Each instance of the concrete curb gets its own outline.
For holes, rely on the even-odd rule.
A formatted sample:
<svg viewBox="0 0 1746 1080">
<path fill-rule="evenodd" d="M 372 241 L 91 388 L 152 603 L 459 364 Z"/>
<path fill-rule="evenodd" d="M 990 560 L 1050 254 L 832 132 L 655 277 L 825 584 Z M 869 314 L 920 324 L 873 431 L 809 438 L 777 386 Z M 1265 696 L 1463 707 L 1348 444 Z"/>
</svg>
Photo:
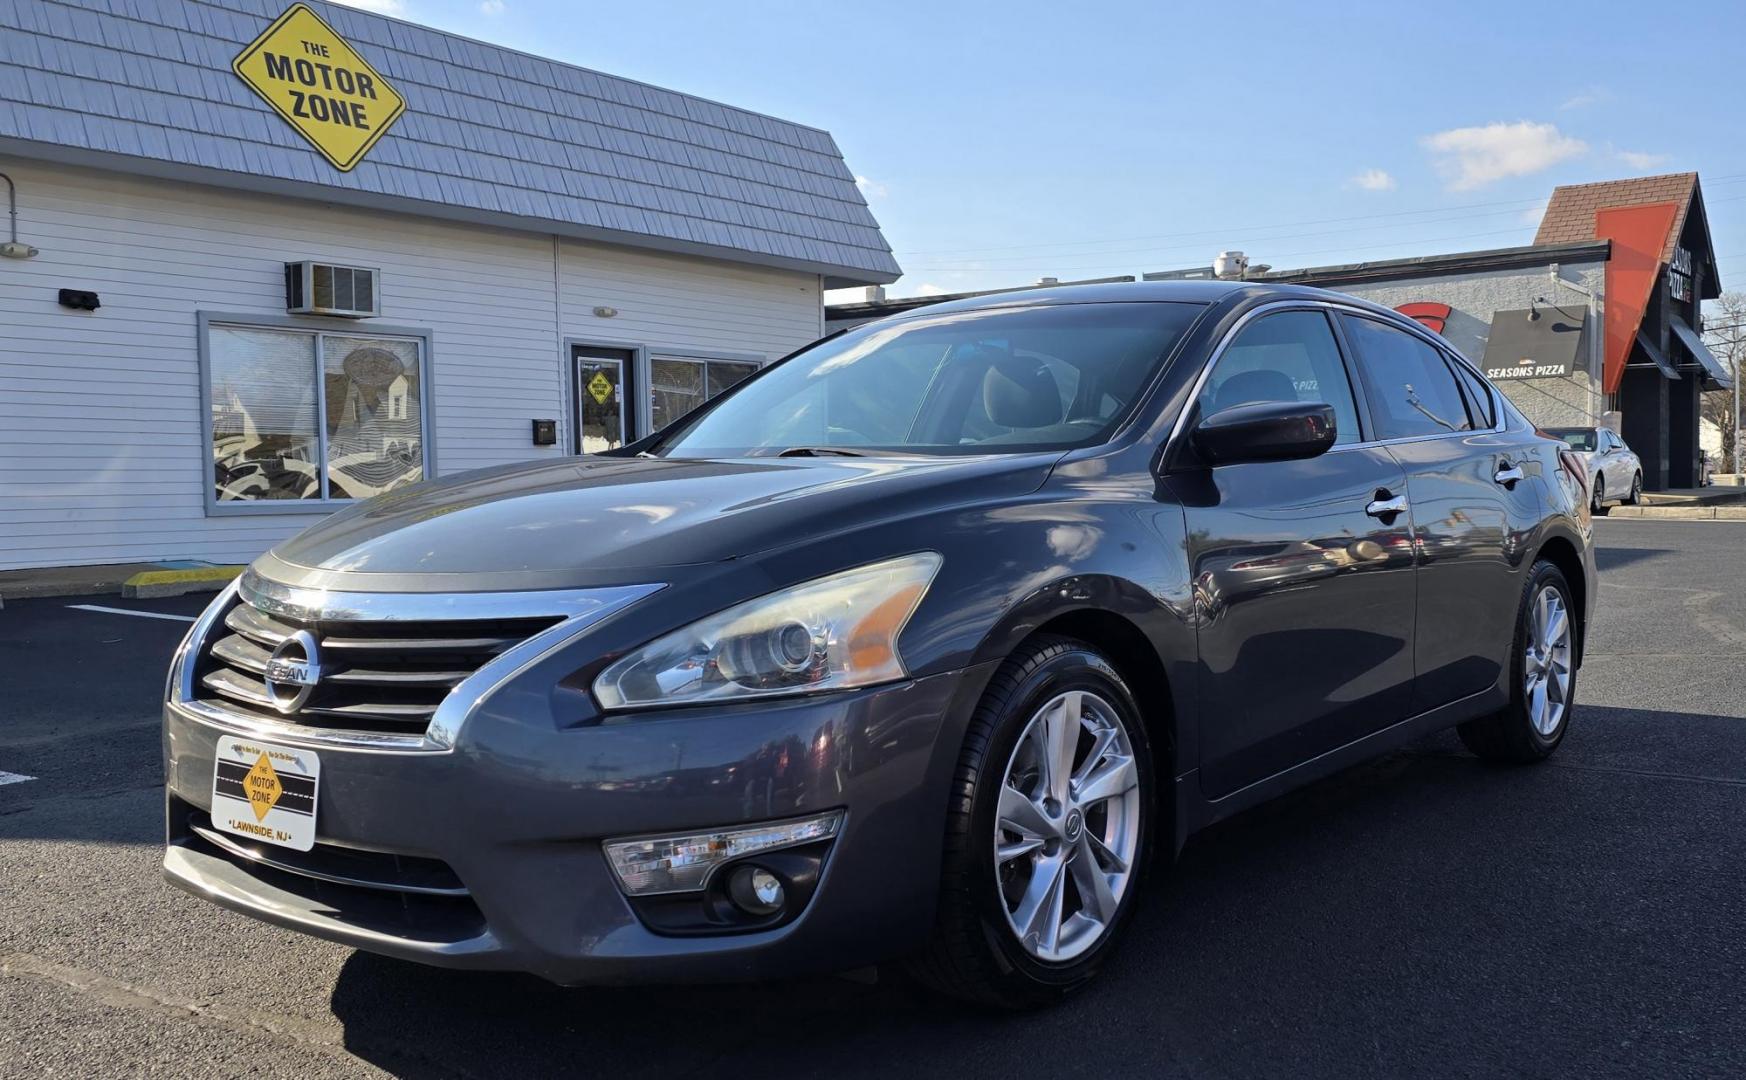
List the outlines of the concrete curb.
<svg viewBox="0 0 1746 1080">
<path fill-rule="evenodd" d="M 134 574 L 123 583 L 121 593 L 126 598 L 148 598 L 178 596 L 193 592 L 218 591 L 243 571 L 242 565 L 204 567 L 192 569 L 152 570 Z"/>
<path fill-rule="evenodd" d="M 1604 517 L 1626 519 L 1682 520 L 1723 520 L 1746 521 L 1746 506 L 1732 505 L 1714 506 L 1621 506 L 1612 508 Z"/>
</svg>

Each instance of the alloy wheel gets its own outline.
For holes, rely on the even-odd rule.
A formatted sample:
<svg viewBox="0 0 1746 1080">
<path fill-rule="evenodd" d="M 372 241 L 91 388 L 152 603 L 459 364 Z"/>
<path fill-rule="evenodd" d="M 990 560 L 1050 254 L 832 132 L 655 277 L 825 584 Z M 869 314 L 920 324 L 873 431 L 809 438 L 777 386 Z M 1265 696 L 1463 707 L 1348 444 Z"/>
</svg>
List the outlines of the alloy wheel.
<svg viewBox="0 0 1746 1080">
<path fill-rule="evenodd" d="M 1533 726 L 1542 737 L 1549 737 L 1558 731 L 1568 709 L 1571 680 L 1571 621 L 1562 593 L 1550 584 L 1537 591 L 1530 608 L 1528 640 L 1524 661 L 1524 696 Z"/>
<path fill-rule="evenodd" d="M 1598 475 L 1594 478 L 1592 502 L 1592 508 L 1596 513 L 1604 509 L 1605 500 L 1604 485 L 1603 479 Z"/>
<path fill-rule="evenodd" d="M 1075 690 L 1058 694 L 1042 705 L 1028 722 L 1011 754 L 1000 788 L 994 841 L 995 871 L 1009 927 L 1028 954 L 1045 962 L 1067 962 L 1089 951 L 1109 931 L 1132 877 L 1140 839 L 1141 789 L 1132 743 L 1118 709 L 1093 692 Z"/>
</svg>

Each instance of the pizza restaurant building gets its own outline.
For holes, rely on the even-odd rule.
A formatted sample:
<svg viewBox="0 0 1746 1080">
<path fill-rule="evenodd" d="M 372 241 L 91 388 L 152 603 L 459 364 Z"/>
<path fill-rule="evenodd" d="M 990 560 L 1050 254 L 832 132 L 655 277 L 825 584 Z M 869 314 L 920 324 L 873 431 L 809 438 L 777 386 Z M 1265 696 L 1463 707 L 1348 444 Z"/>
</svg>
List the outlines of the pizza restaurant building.
<svg viewBox="0 0 1746 1080">
<path fill-rule="evenodd" d="M 1698 176 L 1688 173 L 1555 188 L 1532 245 L 1264 273 L 1257 280 L 1306 284 L 1350 293 L 1409 315 L 1442 335 L 1486 373 L 1532 421 L 1546 427 L 1608 426 L 1621 434 L 1642 460 L 1646 490 L 1697 487 L 1703 474 L 1699 432 L 1700 393 L 1731 387 L 1732 374 L 1702 343 L 1701 301 L 1719 296 L 1721 288 Z M 938 296 L 836 304 L 826 311 L 827 328 L 838 329 L 957 297 Z M 1212 278 L 1211 266 L 1143 275 L 1148 280 Z"/>
<path fill-rule="evenodd" d="M 892 282 L 900 272 L 835 143 L 825 131 L 317 0 L 58 0 L 0 6 L 0 193 L 16 200 L 0 251 L 0 569 L 162 560 L 245 561 L 328 512 L 430 476 L 619 446 L 651 432 L 771 361 L 821 336 L 823 289 Z"/>
<path fill-rule="evenodd" d="M 1698 420 L 1701 392 L 1732 387 L 1732 374 L 1702 342 L 1701 302 L 1720 296 L 1721 286 L 1697 173 L 1558 187 L 1553 193 L 1532 246 L 1284 272 L 1266 278 L 1334 288 L 1394 308 L 1437 330 L 1479 365 L 1528 417 L 1543 426 L 1608 426 L 1619 432 L 1643 461 L 1645 487 L 1650 491 L 1699 486 L 1703 476 Z"/>
</svg>

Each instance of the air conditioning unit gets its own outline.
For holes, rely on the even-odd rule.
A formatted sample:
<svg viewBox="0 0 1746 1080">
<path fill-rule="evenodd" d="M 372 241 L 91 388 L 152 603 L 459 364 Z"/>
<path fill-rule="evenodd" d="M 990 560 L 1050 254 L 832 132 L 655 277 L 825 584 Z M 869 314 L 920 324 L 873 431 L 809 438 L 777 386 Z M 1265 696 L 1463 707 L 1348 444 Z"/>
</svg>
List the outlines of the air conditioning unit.
<svg viewBox="0 0 1746 1080">
<path fill-rule="evenodd" d="M 379 270 L 304 261 L 285 263 L 287 312 L 293 314 L 308 314 L 355 318 L 380 316 Z"/>
</svg>

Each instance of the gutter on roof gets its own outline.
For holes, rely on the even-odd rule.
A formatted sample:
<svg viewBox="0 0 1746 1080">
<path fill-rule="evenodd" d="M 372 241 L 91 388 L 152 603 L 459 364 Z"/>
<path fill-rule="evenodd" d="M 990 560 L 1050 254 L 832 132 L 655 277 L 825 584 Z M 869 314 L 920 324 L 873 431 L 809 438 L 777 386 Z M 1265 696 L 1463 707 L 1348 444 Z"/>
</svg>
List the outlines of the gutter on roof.
<svg viewBox="0 0 1746 1080">
<path fill-rule="evenodd" d="M 1322 286 L 1417 277 L 1438 276 L 1456 272 L 1497 270 L 1562 263 L 1607 260 L 1610 250 L 1610 241 L 1591 241 L 1538 245 L 1345 264 L 1272 272 L 1252 280 L 1268 283 L 1290 283 Z"/>
</svg>

